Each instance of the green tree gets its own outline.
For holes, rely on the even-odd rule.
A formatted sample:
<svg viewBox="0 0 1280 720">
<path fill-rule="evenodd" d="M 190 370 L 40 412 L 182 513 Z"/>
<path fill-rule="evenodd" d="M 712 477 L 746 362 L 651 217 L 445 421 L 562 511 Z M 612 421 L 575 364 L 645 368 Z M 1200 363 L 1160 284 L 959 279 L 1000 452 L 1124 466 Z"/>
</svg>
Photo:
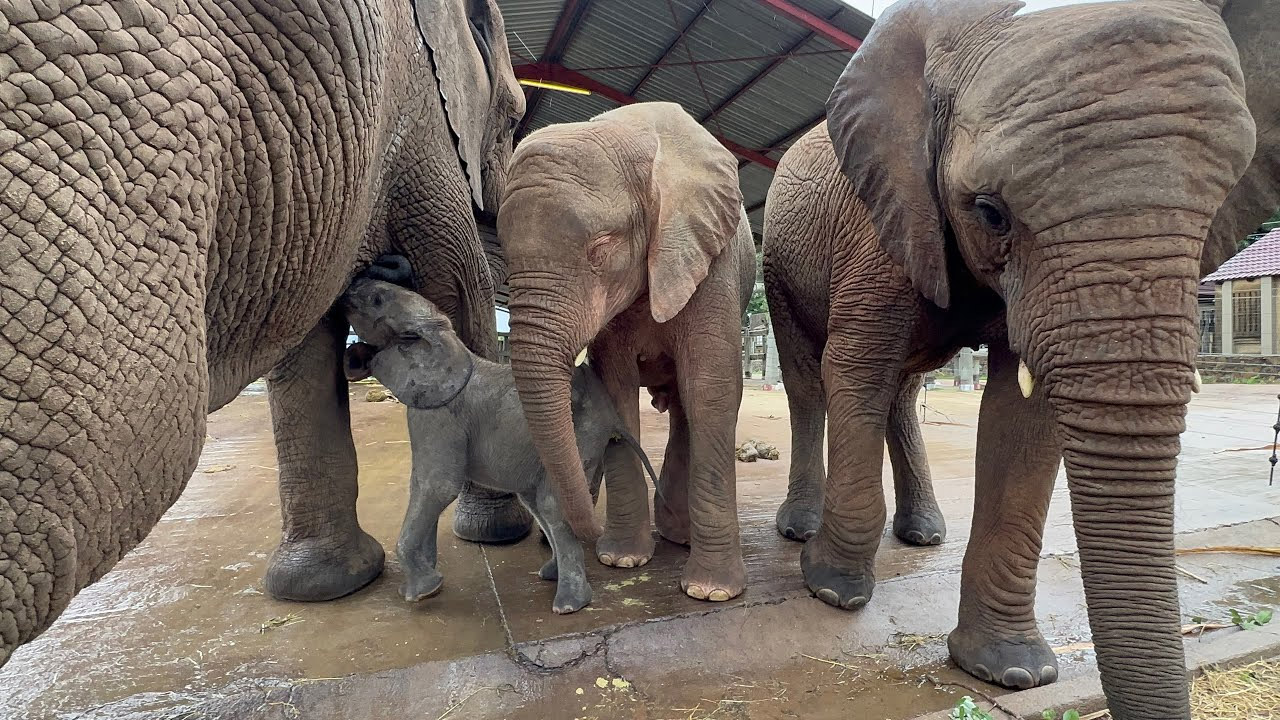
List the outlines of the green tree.
<svg viewBox="0 0 1280 720">
<path fill-rule="evenodd" d="M 1259 226 L 1255 233 L 1249 235 L 1239 241 L 1237 249 L 1238 251 L 1242 250 L 1270 231 L 1280 227 L 1280 210 L 1277 210 L 1269 219 Z"/>
<path fill-rule="evenodd" d="M 759 250 L 756 254 L 756 281 L 754 289 L 743 317 L 743 327 L 747 327 L 749 323 L 750 315 L 758 313 L 767 313 L 768 310 L 763 281 L 762 254 Z"/>
</svg>

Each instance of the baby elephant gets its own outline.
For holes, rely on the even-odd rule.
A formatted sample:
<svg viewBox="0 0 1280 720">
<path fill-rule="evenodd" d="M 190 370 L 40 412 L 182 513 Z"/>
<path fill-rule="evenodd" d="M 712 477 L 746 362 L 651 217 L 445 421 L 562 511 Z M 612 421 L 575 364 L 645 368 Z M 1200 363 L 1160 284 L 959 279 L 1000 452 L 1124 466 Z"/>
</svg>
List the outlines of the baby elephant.
<svg viewBox="0 0 1280 720">
<path fill-rule="evenodd" d="M 559 581 L 552 611 L 571 614 L 590 603 L 591 589 L 586 579 L 582 548 L 566 522 L 531 439 L 509 367 L 473 355 L 455 335 L 446 316 L 416 292 L 366 275 L 355 280 L 341 300 L 349 321 L 362 341 L 347 348 L 344 371 L 351 381 L 373 375 L 407 406 L 412 465 L 409 505 L 398 543 L 398 554 L 407 579 L 400 590 L 407 601 L 418 601 L 439 592 L 443 579 L 436 567 L 438 516 L 456 499 L 466 480 L 491 490 L 516 494 L 538 522 L 551 544 L 553 555 L 540 571 L 541 578 Z M 638 454 L 656 484 L 652 467 L 637 441 L 628 434 L 601 380 L 586 365 L 578 367 L 572 381 L 573 420 L 586 478 L 591 478 L 593 497 L 598 489 L 605 450 L 613 440 L 624 442 Z"/>
</svg>

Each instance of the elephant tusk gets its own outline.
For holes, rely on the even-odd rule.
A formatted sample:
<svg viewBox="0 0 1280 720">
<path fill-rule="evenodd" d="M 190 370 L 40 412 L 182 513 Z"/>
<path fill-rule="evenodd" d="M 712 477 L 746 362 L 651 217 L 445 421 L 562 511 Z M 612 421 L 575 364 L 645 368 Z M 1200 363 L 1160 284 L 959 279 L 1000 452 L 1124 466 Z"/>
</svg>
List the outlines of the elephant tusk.
<svg viewBox="0 0 1280 720">
<path fill-rule="evenodd" d="M 1201 389 L 1202 384 L 1202 380 L 1200 372 L 1197 367 L 1194 372 L 1192 387 L 1192 393 L 1199 393 Z"/>
<path fill-rule="evenodd" d="M 1018 368 L 1018 383 L 1022 394 L 1024 398 L 1030 398 L 1034 389 L 1035 381 L 1029 369 L 1024 361 L 1020 360 Z"/>
<path fill-rule="evenodd" d="M 581 351 L 576 357 L 574 361 L 575 367 L 581 366 L 585 361 L 587 356 L 587 352 L 588 348 L 584 347 Z"/>
</svg>

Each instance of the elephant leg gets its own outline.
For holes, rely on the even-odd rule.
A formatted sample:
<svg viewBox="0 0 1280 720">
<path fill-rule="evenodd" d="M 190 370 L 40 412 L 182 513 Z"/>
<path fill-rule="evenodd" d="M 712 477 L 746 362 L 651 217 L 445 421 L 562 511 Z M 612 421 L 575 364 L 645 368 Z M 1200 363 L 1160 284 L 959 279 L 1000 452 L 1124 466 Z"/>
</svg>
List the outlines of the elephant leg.
<svg viewBox="0 0 1280 720">
<path fill-rule="evenodd" d="M 971 534 L 963 564 L 958 626 L 947 639 L 951 656 L 960 667 L 982 680 L 1020 689 L 1054 682 L 1058 673 L 1056 657 L 1038 630 L 1034 610 L 1036 577 L 1046 516 L 1062 452 L 1050 433 L 1052 413 L 1042 391 L 1027 399 L 1022 398 L 1016 379 L 1018 361 L 1006 347 L 989 347 L 991 379 L 982 397 L 977 442 L 975 506 Z"/>
<path fill-rule="evenodd" d="M 805 542 L 815 535 L 820 527 L 826 472 L 822 455 L 826 418 L 825 398 L 821 375 L 822 347 L 798 326 L 790 309 L 787 292 L 769 292 L 769 302 L 789 411 L 792 443 L 787 495 L 776 516 L 776 525 L 779 533 L 789 539 Z"/>
<path fill-rule="evenodd" d="M 688 545 L 690 541 L 688 483 L 689 479 L 690 445 L 688 418 L 678 398 L 678 392 L 669 391 L 668 404 L 670 432 L 659 477 L 659 485 L 654 494 L 654 510 L 655 524 L 660 535 L 667 540 L 677 544 Z"/>
<path fill-rule="evenodd" d="M 443 586 L 443 577 L 437 566 L 437 536 L 440 516 L 458 496 L 460 484 L 455 478 L 431 477 L 431 469 L 421 470 L 415 468 L 415 477 L 411 479 L 409 504 L 397 543 L 397 556 L 405 576 L 399 592 L 407 602 L 416 602 L 434 596 Z M 465 453 L 465 445 L 461 449 Z"/>
<path fill-rule="evenodd" d="M 643 566 L 652 558 L 655 546 L 649 512 L 648 483 L 639 460 L 631 449 L 620 443 L 611 443 L 604 455 L 607 507 L 607 516 L 604 533 L 596 544 L 596 553 L 600 562 L 606 565 L 627 568 Z M 627 431 L 638 440 L 640 433 L 638 386 L 634 371 L 618 362 L 607 352 L 597 361 L 597 369 Z"/>
<path fill-rule="evenodd" d="M 347 384 L 340 367 L 348 325 L 330 313 L 266 377 L 279 467 L 279 486 L 283 519 L 281 541 L 270 559 L 264 582 L 266 591 L 274 598 L 305 601 L 322 601 L 344 596 L 364 587 L 381 573 L 384 561 L 383 547 L 360 527 L 356 518 L 357 466 L 355 449 L 351 434 Z"/>
<path fill-rule="evenodd" d="M 692 598 L 724 602 L 742 593 L 746 586 L 746 572 L 741 550 L 736 500 L 736 460 L 734 452 L 737 414 L 741 400 L 740 341 L 735 322 L 733 337 L 720 338 L 700 333 L 693 337 L 684 337 L 676 359 L 679 400 L 687 417 L 690 452 L 688 488 L 688 503 L 690 523 L 690 554 L 681 577 L 681 588 Z"/>
<path fill-rule="evenodd" d="M 926 453 L 915 406 L 923 378 L 919 373 L 904 376 L 890 411 L 887 438 L 894 480 L 896 507 L 893 523 L 894 534 L 900 539 L 910 544 L 924 546 L 941 544 L 946 534 L 945 522 L 934 493 Z"/>
<path fill-rule="evenodd" d="M 471 542 L 496 544 L 511 543 L 522 539 L 530 533 L 532 525 L 529 513 L 523 508 L 514 495 L 492 491 L 469 482 L 464 487 L 454 511 L 453 533 L 458 537 Z"/>
<path fill-rule="evenodd" d="M 537 488 L 533 497 L 526 499 L 535 510 L 539 524 L 548 537 L 553 549 L 553 558 L 547 565 L 554 567 L 557 586 L 552 609 L 555 614 L 566 614 L 575 612 L 589 604 L 592 598 L 592 589 L 587 579 L 582 544 L 574 535 L 561 513 L 551 485 L 544 483 Z"/>
<path fill-rule="evenodd" d="M 823 381 L 826 388 L 829 421 L 828 464 L 821 528 L 801 552 L 801 566 L 808 587 L 824 602 L 845 609 L 856 609 L 870 600 L 875 583 L 874 561 L 885 522 L 886 509 L 881 479 L 887 423 L 899 381 L 903 350 L 901 338 L 863 323 L 844 323 L 829 336 L 823 359 Z M 892 323 L 882 322 L 885 331 Z"/>
</svg>

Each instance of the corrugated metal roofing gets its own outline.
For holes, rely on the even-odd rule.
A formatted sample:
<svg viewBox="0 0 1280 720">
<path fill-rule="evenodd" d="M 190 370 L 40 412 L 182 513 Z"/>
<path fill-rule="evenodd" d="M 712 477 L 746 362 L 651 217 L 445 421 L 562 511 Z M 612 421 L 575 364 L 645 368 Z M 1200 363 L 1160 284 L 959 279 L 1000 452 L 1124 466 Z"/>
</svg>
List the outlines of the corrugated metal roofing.
<svg viewBox="0 0 1280 720">
<path fill-rule="evenodd" d="M 1204 278 L 1204 282 L 1221 282 L 1226 280 L 1245 279 L 1280 275 L 1280 228 L 1269 232 L 1238 253 L 1214 272 Z"/>
<path fill-rule="evenodd" d="M 787 146 L 822 117 L 828 93 L 852 54 L 762 0 L 497 0 L 505 19 L 513 66 L 547 63 L 563 66 L 640 101 L 676 101 L 716 135 L 777 160 Z M 524 126 L 525 134 L 548 124 L 586 120 L 617 105 L 606 97 L 527 89 L 533 108 Z M 873 19 L 839 0 L 788 0 L 794 6 L 855 37 L 865 37 Z M 761 231 L 762 204 L 773 176 L 769 168 L 744 160 L 740 170 L 740 183 L 755 233 Z M 566 23 L 567 37 L 558 49 L 550 47 L 559 19 L 576 17 L 577 23 Z"/>
</svg>

